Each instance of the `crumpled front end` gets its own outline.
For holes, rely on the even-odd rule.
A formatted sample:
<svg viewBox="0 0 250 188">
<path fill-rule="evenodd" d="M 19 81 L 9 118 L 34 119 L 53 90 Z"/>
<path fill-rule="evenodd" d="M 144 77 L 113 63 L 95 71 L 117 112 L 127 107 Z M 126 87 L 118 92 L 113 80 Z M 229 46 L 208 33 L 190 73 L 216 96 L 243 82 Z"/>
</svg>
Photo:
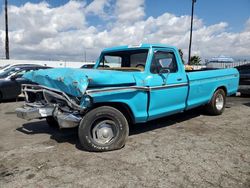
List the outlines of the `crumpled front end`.
<svg viewBox="0 0 250 188">
<path fill-rule="evenodd" d="M 22 85 L 22 90 L 25 96 L 26 102 L 22 108 L 17 108 L 16 111 L 17 117 L 28 120 L 36 119 L 40 119 L 53 116 L 58 123 L 61 128 L 69 128 L 78 126 L 82 118 L 82 115 L 85 111 L 87 106 L 80 106 L 80 100 L 76 97 L 70 96 L 61 91 L 54 89 L 48 88 L 44 86 L 27 84 Z M 87 102 L 84 103 L 87 104 Z"/>
<path fill-rule="evenodd" d="M 88 101 L 88 98 L 85 93 L 88 86 L 89 82 L 88 76 L 81 70 L 74 69 L 68 68 L 61 68 L 57 69 L 51 69 L 34 71 L 26 73 L 23 77 L 39 85 L 26 84 L 22 85 L 22 92 L 24 93 L 26 101 L 22 108 L 17 108 L 16 111 L 17 116 L 23 119 L 29 120 L 36 119 L 40 119 L 49 117 L 53 117 L 58 123 L 61 128 L 69 128 L 78 126 L 83 116 L 82 115 L 85 111 L 88 104 L 89 103 L 85 101 L 85 97 Z"/>
<path fill-rule="evenodd" d="M 44 86 L 48 88 L 52 88 L 59 91 L 62 91 L 67 94 L 76 97 L 82 97 L 84 94 L 86 90 L 89 83 L 89 81 L 88 77 L 83 70 L 81 70 L 70 68 L 59 68 L 55 69 L 50 69 L 34 71 L 29 72 L 23 75 L 24 78 L 29 80 L 40 85 Z"/>
<path fill-rule="evenodd" d="M 61 128 L 65 128 L 78 126 L 81 120 L 89 107 L 91 107 L 93 102 L 92 93 L 97 93 L 100 95 L 105 94 L 105 92 L 112 92 L 123 89 L 127 89 L 136 85 L 136 83 L 133 74 L 125 73 L 117 71 L 106 71 L 94 69 L 89 70 L 66 68 L 59 68 L 55 69 L 51 69 L 34 71 L 26 73 L 23 77 L 39 85 L 32 85 L 26 84 L 22 85 L 22 90 L 25 96 L 26 100 L 24 107 L 16 109 L 17 116 L 21 118 L 29 120 L 34 119 L 38 119 L 50 117 L 52 116 L 58 123 Z"/>
</svg>

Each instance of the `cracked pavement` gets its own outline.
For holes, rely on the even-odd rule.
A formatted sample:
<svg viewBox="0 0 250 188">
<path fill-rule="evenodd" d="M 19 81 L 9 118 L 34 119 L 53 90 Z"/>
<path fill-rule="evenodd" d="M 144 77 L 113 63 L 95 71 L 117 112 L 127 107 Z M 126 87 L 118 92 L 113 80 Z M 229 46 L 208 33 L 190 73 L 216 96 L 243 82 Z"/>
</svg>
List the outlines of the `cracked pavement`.
<svg viewBox="0 0 250 188">
<path fill-rule="evenodd" d="M 16 107 L 21 106 L 23 102 L 5 102 L 0 104 L 0 187 L 125 187 L 207 187 L 219 187 L 246 188 L 250 187 L 250 98 L 230 97 L 224 113 L 220 116 L 208 116 L 198 109 L 131 127 L 130 134 L 125 147 L 120 150 L 103 153 L 92 153 L 80 150 L 76 129 L 59 130 L 51 128 L 42 120 L 29 122 L 17 118 L 14 112 Z"/>
</svg>

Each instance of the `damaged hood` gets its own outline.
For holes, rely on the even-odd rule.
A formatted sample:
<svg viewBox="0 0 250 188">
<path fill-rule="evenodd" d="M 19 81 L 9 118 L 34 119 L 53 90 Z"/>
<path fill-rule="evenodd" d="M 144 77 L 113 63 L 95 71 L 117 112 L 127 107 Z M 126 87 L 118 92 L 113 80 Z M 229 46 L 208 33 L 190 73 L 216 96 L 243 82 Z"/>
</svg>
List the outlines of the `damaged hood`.
<svg viewBox="0 0 250 188">
<path fill-rule="evenodd" d="M 29 72 L 23 75 L 24 78 L 43 86 L 59 90 L 76 97 L 81 97 L 85 92 L 88 87 L 93 88 L 97 88 L 117 86 L 124 86 L 135 85 L 136 82 L 132 73 L 128 72 L 114 71 L 109 70 L 87 69 L 60 68 L 53 68 L 55 69 L 50 69 L 34 71 Z"/>
</svg>

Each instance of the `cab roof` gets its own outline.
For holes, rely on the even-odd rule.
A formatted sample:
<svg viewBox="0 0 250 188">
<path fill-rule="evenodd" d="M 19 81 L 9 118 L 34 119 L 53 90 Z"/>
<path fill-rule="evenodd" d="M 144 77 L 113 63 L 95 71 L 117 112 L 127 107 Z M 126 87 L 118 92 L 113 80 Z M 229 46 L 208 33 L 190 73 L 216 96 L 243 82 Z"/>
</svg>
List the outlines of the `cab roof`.
<svg viewBox="0 0 250 188">
<path fill-rule="evenodd" d="M 117 51 L 124 50 L 135 49 L 133 50 L 138 49 L 143 49 L 158 48 L 164 48 L 177 49 L 176 47 L 168 45 L 162 44 L 139 44 L 137 45 L 131 45 L 117 46 L 109 48 L 106 48 L 102 51 L 104 52 Z"/>
</svg>

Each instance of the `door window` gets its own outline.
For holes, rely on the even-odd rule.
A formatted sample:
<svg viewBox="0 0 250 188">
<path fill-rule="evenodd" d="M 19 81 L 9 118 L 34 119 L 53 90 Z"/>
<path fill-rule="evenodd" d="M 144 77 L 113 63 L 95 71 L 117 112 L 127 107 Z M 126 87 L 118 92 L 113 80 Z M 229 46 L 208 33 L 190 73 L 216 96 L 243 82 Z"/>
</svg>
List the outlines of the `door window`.
<svg viewBox="0 0 250 188">
<path fill-rule="evenodd" d="M 15 73 L 14 77 L 16 78 L 20 78 L 27 72 L 35 70 L 33 69 L 25 69 L 27 70 L 22 70 L 16 73 Z"/>
<path fill-rule="evenodd" d="M 162 69 L 169 69 L 169 71 L 173 73 L 173 72 L 177 72 L 177 64 L 175 56 L 173 52 L 156 51 L 154 54 L 150 69 L 151 73 L 152 73 L 156 74 L 161 72 Z"/>
</svg>

